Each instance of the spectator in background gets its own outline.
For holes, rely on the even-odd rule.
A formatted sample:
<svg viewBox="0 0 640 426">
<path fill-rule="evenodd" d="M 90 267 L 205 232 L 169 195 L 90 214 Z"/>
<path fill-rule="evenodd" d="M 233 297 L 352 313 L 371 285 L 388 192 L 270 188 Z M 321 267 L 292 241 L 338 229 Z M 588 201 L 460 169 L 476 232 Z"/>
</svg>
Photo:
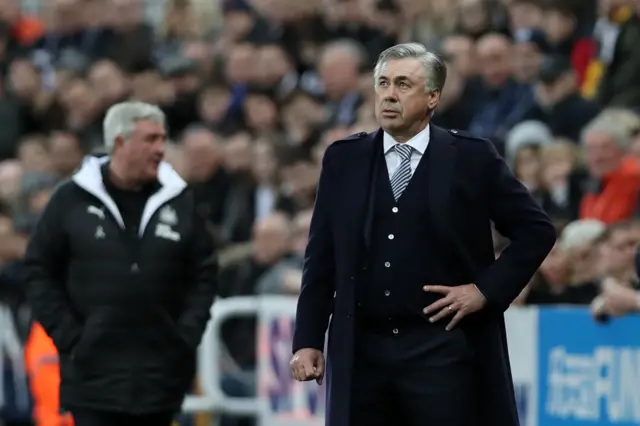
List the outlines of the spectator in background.
<svg viewBox="0 0 640 426">
<path fill-rule="evenodd" d="M 330 119 L 330 123 L 335 124 L 349 125 L 355 122 L 355 113 L 362 100 L 357 90 L 359 73 L 361 68 L 367 61 L 366 53 L 360 45 L 353 41 L 347 40 L 340 40 L 326 46 L 320 55 L 318 65 L 319 78 L 323 88 L 324 95 L 328 102 L 328 112 Z"/>
<path fill-rule="evenodd" d="M 302 266 L 311 222 L 312 210 L 305 210 L 297 214 L 292 221 L 291 242 L 291 257 L 285 259 L 273 267 L 261 277 L 258 284 L 260 294 L 281 294 L 298 295 L 302 279 Z"/>
<path fill-rule="evenodd" d="M 76 134 L 69 132 L 58 131 L 52 133 L 48 141 L 48 145 L 51 162 L 51 171 L 61 178 L 67 178 L 71 176 L 76 169 L 80 167 L 83 158 L 87 153 L 80 139 Z"/>
<path fill-rule="evenodd" d="M 51 17 L 50 26 L 45 33 L 35 44 L 36 48 L 45 52 L 52 58 L 58 58 L 66 50 L 73 50 L 93 59 L 97 59 L 103 56 L 104 50 L 105 33 L 102 27 L 90 25 L 91 19 L 101 18 L 100 14 L 85 15 L 83 6 L 79 0 L 52 0 L 51 5 Z M 91 3 L 84 6 L 91 7 Z"/>
<path fill-rule="evenodd" d="M 545 261 L 525 292 L 524 301 L 528 304 L 588 304 L 598 295 L 598 288 L 594 281 L 598 275 L 597 262 L 598 257 L 597 248 L 593 245 L 606 229 L 606 225 L 599 221 L 585 220 L 571 223 L 563 230 L 559 242 Z"/>
<path fill-rule="evenodd" d="M 17 157 L 23 166 L 25 171 L 46 173 L 50 170 L 50 159 L 48 149 L 47 141 L 45 137 L 39 134 L 25 136 L 22 140 L 19 141 L 17 148 Z"/>
<path fill-rule="evenodd" d="M 273 213 L 255 224 L 253 231 L 253 250 L 249 256 L 223 271 L 220 278 L 219 295 L 223 297 L 245 296 L 256 294 L 258 283 L 265 273 L 289 256 L 290 252 L 290 219 L 282 213 Z M 256 370 L 256 324 L 255 317 L 229 320 L 222 327 L 222 339 L 236 365 L 243 370 Z"/>
<path fill-rule="evenodd" d="M 218 224 L 222 219 L 222 211 L 224 202 L 230 183 L 230 179 L 226 170 L 222 169 L 223 155 L 221 143 L 218 137 L 205 127 L 197 125 L 193 125 L 185 130 L 178 141 L 183 148 L 186 173 L 186 179 L 192 186 L 198 206 L 198 212 L 209 224 Z"/>
<path fill-rule="evenodd" d="M 419 0 L 400 0 L 395 2 L 400 8 L 399 14 L 403 24 L 400 27 L 399 42 L 407 42 L 414 41 L 428 44 L 434 40 L 439 38 L 453 30 L 457 23 L 456 10 L 455 5 L 445 0 L 431 0 L 427 1 Z M 406 22 L 410 23 L 408 25 L 404 24 Z"/>
<path fill-rule="evenodd" d="M 540 28 L 544 22 L 544 16 L 541 2 L 538 0 L 512 0 L 507 3 L 510 33 L 516 34 L 521 31 L 526 30 L 528 31 Z"/>
<path fill-rule="evenodd" d="M 457 9 L 458 17 L 458 30 L 462 33 L 471 37 L 476 40 L 496 29 L 494 20 L 495 16 L 490 1 L 486 0 L 461 0 Z"/>
<path fill-rule="evenodd" d="M 634 219 L 631 220 L 618 222 L 609 226 L 599 239 L 599 249 L 598 257 L 600 262 L 599 269 L 599 274 L 602 279 L 610 279 L 614 281 L 618 284 L 630 288 L 640 288 L 637 274 L 635 268 L 635 263 L 637 248 L 640 243 L 640 222 Z"/>
<path fill-rule="evenodd" d="M 613 106 L 636 108 L 640 107 L 640 58 L 637 53 L 640 40 L 640 14 L 631 8 L 631 6 L 623 2 L 620 6 L 609 10 L 608 21 L 600 20 L 601 27 L 596 27 L 596 31 L 601 30 L 601 43 L 604 44 L 604 37 L 610 37 L 608 51 L 602 51 L 600 57 L 604 66 L 604 74 L 598 87 L 597 100 L 602 104 Z"/>
<path fill-rule="evenodd" d="M 544 18 L 542 22 L 542 27 L 545 33 L 546 39 L 549 44 L 550 53 L 564 57 L 570 64 L 576 74 L 577 86 L 581 87 L 585 80 L 590 61 L 596 52 L 597 46 L 595 42 L 589 35 L 585 36 L 584 31 L 579 20 L 581 7 L 579 6 L 580 2 L 569 0 L 555 0 L 542 3 L 544 8 Z"/>
<path fill-rule="evenodd" d="M 155 40 L 154 29 L 147 23 L 143 22 L 143 0 L 112 0 L 112 8 L 109 12 L 110 31 L 106 35 L 104 48 L 105 56 L 117 64 L 126 72 L 139 72 L 147 69 L 153 65 L 153 49 Z"/>
<path fill-rule="evenodd" d="M 475 54 L 475 47 L 474 40 L 469 36 L 458 34 L 452 34 L 445 37 L 442 42 L 441 49 L 443 54 L 449 62 L 448 66 L 455 69 L 464 79 L 471 77 L 477 73 Z"/>
<path fill-rule="evenodd" d="M 548 145 L 553 142 L 553 137 L 548 127 L 542 123 L 535 121 L 524 121 L 514 127 L 507 135 L 505 145 L 505 158 L 519 180 L 531 191 L 535 194 L 541 189 L 540 184 L 540 167 L 538 154 L 541 147 Z"/>
<path fill-rule="evenodd" d="M 566 226 L 563 230 L 560 242 L 561 248 L 566 255 L 569 269 L 569 275 L 567 279 L 567 284 L 574 287 L 578 287 L 582 290 L 588 292 L 584 296 L 588 294 L 591 299 L 596 295 L 591 293 L 599 290 L 595 285 L 601 277 L 603 271 L 601 259 L 602 241 L 607 231 L 607 225 L 600 221 L 590 219 L 573 221 Z"/>
<path fill-rule="evenodd" d="M 87 78 L 93 91 L 97 96 L 98 107 L 102 110 L 116 103 L 124 101 L 130 96 L 130 92 L 129 81 L 126 77 L 122 69 L 114 62 L 107 60 L 101 60 L 94 63 L 89 69 Z"/>
<path fill-rule="evenodd" d="M 515 55 L 514 64 L 514 77 L 518 82 L 526 84 L 534 84 L 538 79 L 544 55 L 548 53 L 549 47 L 547 43 L 543 32 L 536 29 L 521 29 L 515 33 L 515 40 L 514 51 Z"/>
<path fill-rule="evenodd" d="M 322 103 L 308 93 L 301 91 L 294 91 L 284 100 L 280 111 L 282 115 L 282 122 L 287 140 L 288 145 L 304 147 L 306 149 L 310 149 L 316 144 L 325 115 Z M 365 122 L 368 118 L 362 116 L 363 111 L 367 111 L 371 103 L 364 103 L 358 110 L 357 124 Z"/>
<path fill-rule="evenodd" d="M 566 224 L 578 218 L 580 203 L 583 196 L 583 190 L 582 185 L 585 174 L 579 162 L 579 150 L 573 142 L 565 140 L 555 140 L 554 142 L 541 148 L 539 154 L 541 187 L 543 188 L 542 203 L 544 209 L 554 220 L 556 224 Z"/>
<path fill-rule="evenodd" d="M 630 133 L 617 122 L 615 114 L 606 111 L 589 123 L 583 131 L 582 143 L 584 148 L 586 165 L 590 179 L 586 194 L 582 200 L 580 208 L 580 218 L 585 219 L 589 218 L 600 220 L 608 224 L 633 217 L 637 210 L 640 185 L 640 167 L 637 159 L 627 154 L 632 140 Z"/>
<path fill-rule="evenodd" d="M 600 257 L 602 262 L 601 269 L 602 274 L 601 293 L 591 304 L 591 309 L 595 318 L 600 321 L 610 317 L 618 317 L 632 313 L 640 312 L 640 284 L 638 280 L 637 265 L 637 248 L 640 243 L 640 224 L 636 220 L 623 222 L 610 226 L 602 237 Z"/>
<path fill-rule="evenodd" d="M 476 112 L 469 126 L 469 131 L 482 137 L 495 138 L 503 138 L 508 130 L 524 118 L 533 103 L 533 91 L 529 86 L 518 83 L 513 79 L 513 45 L 505 35 L 493 33 L 484 36 L 477 41 L 477 54 L 479 62 L 479 71 L 481 79 L 481 93 L 478 98 L 475 107 Z"/>
<path fill-rule="evenodd" d="M 12 50 L 18 47 L 30 46 L 44 34 L 45 27 L 41 19 L 35 16 L 24 14 L 21 9 L 21 0 L 4 0 L 0 5 L 0 20 L 7 26 L 11 37 L 7 48 Z"/>
<path fill-rule="evenodd" d="M 598 45 L 598 48 L 592 57 L 589 64 L 585 80 L 582 88 L 582 92 L 585 97 L 597 99 L 599 94 L 602 95 L 602 89 L 605 74 L 608 67 L 612 62 L 621 27 L 632 16 L 633 11 L 627 0 L 618 1 L 602 0 L 598 0 L 598 16 L 594 26 L 591 29 L 593 37 Z M 628 59 L 628 51 L 621 58 Z"/>
<path fill-rule="evenodd" d="M 579 141 L 582 128 L 598 114 L 601 109 L 599 105 L 580 96 L 578 89 L 577 74 L 566 57 L 558 55 L 546 56 L 542 62 L 537 77 L 537 83 L 535 93 L 535 102 L 532 108 L 527 113 L 527 119 L 539 120 L 547 124 L 555 136 L 567 138 L 574 141 Z"/>
</svg>

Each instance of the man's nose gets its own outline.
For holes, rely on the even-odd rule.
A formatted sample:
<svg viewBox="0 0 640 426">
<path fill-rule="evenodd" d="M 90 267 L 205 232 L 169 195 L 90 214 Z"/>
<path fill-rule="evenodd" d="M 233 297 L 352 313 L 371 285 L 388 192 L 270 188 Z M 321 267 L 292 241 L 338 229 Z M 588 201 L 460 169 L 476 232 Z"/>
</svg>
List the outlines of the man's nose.
<svg viewBox="0 0 640 426">
<path fill-rule="evenodd" d="M 154 145 L 154 152 L 157 153 L 164 154 L 166 143 L 164 140 L 158 140 Z"/>
<path fill-rule="evenodd" d="M 394 90 L 392 89 L 390 89 L 387 93 L 384 98 L 385 102 L 391 103 L 395 103 L 399 100 L 398 99 Z"/>
</svg>

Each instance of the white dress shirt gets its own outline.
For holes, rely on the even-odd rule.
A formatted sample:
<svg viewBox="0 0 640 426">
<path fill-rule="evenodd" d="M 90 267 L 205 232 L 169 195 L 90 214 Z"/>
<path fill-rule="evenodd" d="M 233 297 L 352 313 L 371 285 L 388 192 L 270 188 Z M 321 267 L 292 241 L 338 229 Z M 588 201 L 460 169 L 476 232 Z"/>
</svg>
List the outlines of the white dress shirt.
<svg viewBox="0 0 640 426">
<path fill-rule="evenodd" d="M 421 132 L 405 143 L 412 146 L 413 150 L 411 158 L 411 168 L 412 176 L 415 172 L 422 157 L 426 151 L 430 138 L 430 127 L 428 124 Z M 395 150 L 395 145 L 399 144 L 399 142 L 395 141 L 392 136 L 385 132 L 383 135 L 383 147 L 385 155 L 385 159 L 390 179 L 401 164 L 401 158 Z"/>
</svg>

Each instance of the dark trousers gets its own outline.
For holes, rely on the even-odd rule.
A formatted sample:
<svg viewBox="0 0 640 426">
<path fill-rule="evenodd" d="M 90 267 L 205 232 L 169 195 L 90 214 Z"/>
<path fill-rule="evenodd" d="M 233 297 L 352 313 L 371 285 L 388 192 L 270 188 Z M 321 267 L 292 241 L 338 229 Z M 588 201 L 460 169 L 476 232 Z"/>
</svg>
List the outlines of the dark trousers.
<svg viewBox="0 0 640 426">
<path fill-rule="evenodd" d="M 475 425 L 474 413 L 473 366 L 470 358 L 462 352 L 460 357 L 451 356 L 457 352 L 458 342 L 444 342 L 445 347 L 430 348 L 424 353 L 411 337 L 407 339 L 384 336 L 369 336 L 361 345 L 354 363 L 354 368 L 351 397 L 351 419 L 350 426 L 471 426 Z M 420 335 L 415 340 L 419 346 Z"/>
<path fill-rule="evenodd" d="M 150 414 L 136 415 L 122 413 L 108 412 L 84 408 L 73 408 L 69 410 L 72 414 L 75 426 L 141 426 L 145 425 L 164 426 L 170 426 L 173 420 L 174 412 L 162 412 Z"/>
</svg>

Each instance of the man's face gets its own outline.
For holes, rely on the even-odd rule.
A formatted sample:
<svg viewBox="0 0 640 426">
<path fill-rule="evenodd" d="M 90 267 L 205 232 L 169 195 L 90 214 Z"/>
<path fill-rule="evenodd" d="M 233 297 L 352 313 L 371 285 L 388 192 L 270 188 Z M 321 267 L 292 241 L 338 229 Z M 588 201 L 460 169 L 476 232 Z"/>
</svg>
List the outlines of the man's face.
<svg viewBox="0 0 640 426">
<path fill-rule="evenodd" d="M 274 217 L 268 217 L 261 221 L 255 224 L 253 232 L 254 259 L 260 264 L 265 265 L 271 265 L 277 262 L 287 250 L 289 242 L 287 236 L 287 228 L 288 224 L 284 221 Z"/>
<path fill-rule="evenodd" d="M 118 101 L 126 95 L 127 89 L 127 83 L 120 69 L 113 63 L 107 61 L 103 61 L 93 66 L 88 78 L 93 89 L 104 102 L 114 102 Z"/>
<path fill-rule="evenodd" d="M 543 18 L 543 13 L 541 9 L 532 3 L 518 2 L 509 6 L 508 10 L 509 14 L 509 18 L 512 30 L 536 28 L 539 26 Z"/>
<path fill-rule="evenodd" d="M 637 248 L 640 241 L 640 229 L 634 226 L 630 229 L 619 229 L 613 232 L 608 240 L 604 242 L 601 248 L 601 254 L 604 265 L 605 273 L 617 273 L 634 268 L 635 257 Z"/>
<path fill-rule="evenodd" d="M 492 88 L 501 88 L 507 81 L 511 75 L 512 69 L 512 50 L 510 45 L 505 41 L 494 37 L 490 40 L 486 40 L 484 43 L 480 43 L 478 49 L 478 56 L 480 68 L 480 72 L 486 84 Z"/>
<path fill-rule="evenodd" d="M 435 108 L 439 100 L 439 91 L 426 91 L 426 71 L 420 60 L 413 58 L 397 60 L 391 60 L 382 65 L 376 84 L 376 105 L 375 112 L 378 122 L 382 128 L 392 134 L 399 133 L 416 128 L 424 121 L 430 110 Z"/>
<path fill-rule="evenodd" d="M 450 36 L 444 40 L 443 45 L 444 53 L 450 58 L 453 65 L 462 75 L 466 77 L 472 75 L 477 71 L 474 68 L 474 42 L 470 37 L 462 36 Z"/>
<path fill-rule="evenodd" d="M 183 138 L 182 145 L 184 149 L 186 164 L 189 180 L 195 182 L 203 182 L 210 178 L 215 171 L 221 159 L 221 154 L 219 142 L 213 133 L 205 129 L 201 129 L 190 133 Z"/>
<path fill-rule="evenodd" d="M 261 69 L 263 78 L 266 83 L 276 83 L 288 73 L 288 65 L 285 53 L 280 46 L 270 45 L 271 46 L 266 46 L 260 49 L 259 54 L 259 62 Z"/>
<path fill-rule="evenodd" d="M 584 142 L 586 164 L 590 173 L 594 178 L 599 179 L 616 170 L 619 166 L 624 155 L 623 151 L 610 136 L 599 132 L 593 132 L 587 135 Z"/>
<path fill-rule="evenodd" d="M 556 45 L 567 39 L 574 31 L 576 25 L 573 19 L 556 10 L 549 10 L 544 14 L 543 26 L 548 42 L 552 44 Z"/>
<path fill-rule="evenodd" d="M 350 91 L 357 89 L 357 81 L 359 72 L 357 60 L 346 52 L 337 49 L 324 52 L 320 59 L 318 67 L 319 75 L 324 87 L 325 93 L 328 98 L 332 100 L 339 100 Z"/>
<path fill-rule="evenodd" d="M 165 146 L 166 132 L 164 124 L 149 120 L 138 120 L 135 125 L 134 130 L 128 140 L 120 138 L 116 139 L 116 147 L 121 153 L 122 157 L 128 166 L 130 171 L 139 181 L 143 182 L 152 181 L 157 179 L 159 166 L 164 156 Z"/>
<path fill-rule="evenodd" d="M 54 133 L 49 141 L 50 153 L 53 167 L 60 175 L 65 176 L 70 175 L 82 162 L 83 153 L 80 148 L 79 143 L 73 136 L 63 133 Z"/>
</svg>

